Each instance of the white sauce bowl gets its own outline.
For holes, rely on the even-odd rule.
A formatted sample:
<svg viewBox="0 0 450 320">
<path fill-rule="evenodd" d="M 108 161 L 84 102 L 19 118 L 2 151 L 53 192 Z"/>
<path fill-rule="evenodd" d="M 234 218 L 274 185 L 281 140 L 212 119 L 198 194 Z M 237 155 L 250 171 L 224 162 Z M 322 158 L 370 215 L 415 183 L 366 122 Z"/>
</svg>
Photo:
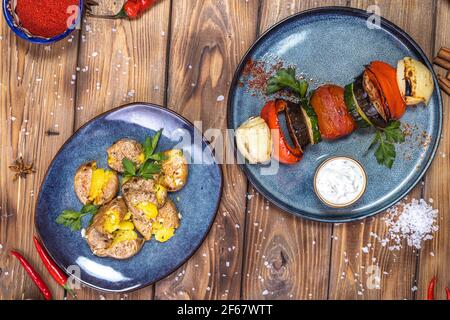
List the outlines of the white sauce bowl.
<svg viewBox="0 0 450 320">
<path fill-rule="evenodd" d="M 366 190 L 367 182 L 367 175 L 362 165 L 357 161 L 351 158 L 341 156 L 327 159 L 320 164 L 315 173 L 314 180 L 314 189 L 316 194 L 321 201 L 328 206 L 335 208 L 341 208 L 350 206 L 360 199 Z"/>
</svg>

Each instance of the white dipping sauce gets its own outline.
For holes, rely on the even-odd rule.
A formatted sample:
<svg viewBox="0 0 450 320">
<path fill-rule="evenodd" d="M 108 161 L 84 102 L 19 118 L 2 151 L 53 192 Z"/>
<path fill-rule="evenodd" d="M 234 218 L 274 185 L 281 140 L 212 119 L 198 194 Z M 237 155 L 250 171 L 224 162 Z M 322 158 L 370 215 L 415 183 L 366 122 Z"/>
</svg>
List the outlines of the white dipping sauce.
<svg viewBox="0 0 450 320">
<path fill-rule="evenodd" d="M 361 197 L 365 190 L 367 179 L 363 168 L 358 162 L 352 159 L 344 157 L 337 157 L 326 160 L 317 170 L 314 183 L 316 192 L 320 199 L 330 206 L 344 207 L 353 203 Z"/>
</svg>

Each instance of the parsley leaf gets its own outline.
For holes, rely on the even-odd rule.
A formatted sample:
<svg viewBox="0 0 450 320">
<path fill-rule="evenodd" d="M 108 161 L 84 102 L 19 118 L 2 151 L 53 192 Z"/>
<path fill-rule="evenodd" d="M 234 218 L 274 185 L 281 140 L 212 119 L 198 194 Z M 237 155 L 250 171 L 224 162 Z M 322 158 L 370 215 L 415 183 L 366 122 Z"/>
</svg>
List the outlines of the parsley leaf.
<svg viewBox="0 0 450 320">
<path fill-rule="evenodd" d="M 144 142 L 143 145 L 145 160 L 149 159 L 153 154 L 156 149 L 157 146 L 162 132 L 162 129 L 161 129 L 152 137 L 147 137 Z"/>
<path fill-rule="evenodd" d="M 268 95 L 273 94 L 283 89 L 287 89 L 292 91 L 294 93 L 300 98 L 304 98 L 308 89 L 308 85 L 307 81 L 303 80 L 297 80 L 296 75 L 296 71 L 293 67 L 285 69 L 285 68 L 278 70 L 274 76 L 270 77 L 268 81 L 266 91 Z"/>
<path fill-rule="evenodd" d="M 374 138 L 368 149 L 369 151 L 376 146 L 378 146 L 375 152 L 375 156 L 378 163 L 387 167 L 391 169 L 395 160 L 396 156 L 395 143 L 401 143 L 405 141 L 405 136 L 401 128 L 401 123 L 398 121 L 393 121 L 385 128 L 379 129 L 376 133 Z"/>
<path fill-rule="evenodd" d="M 91 215 L 93 216 L 97 213 L 99 206 L 91 204 L 85 204 L 79 212 L 72 210 L 64 210 L 56 219 L 56 223 L 63 225 L 69 228 L 73 231 L 77 231 L 81 229 L 82 223 L 82 218 L 87 215 Z"/>
<path fill-rule="evenodd" d="M 161 129 L 152 137 L 147 137 L 143 144 L 144 158 L 144 162 L 138 167 L 136 163 L 127 158 L 123 158 L 122 162 L 124 169 L 123 177 L 124 177 L 123 183 L 132 177 L 141 177 L 145 179 L 152 179 L 155 174 L 159 174 L 161 171 L 161 162 L 167 159 L 163 152 L 155 153 L 162 131 Z"/>
<path fill-rule="evenodd" d="M 163 161 L 167 159 L 167 156 L 163 154 L 165 153 L 160 152 L 160 153 L 153 154 L 147 158 L 155 161 Z"/>
<path fill-rule="evenodd" d="M 124 177 L 132 177 L 136 175 L 137 168 L 135 163 L 129 159 L 128 158 L 124 158 L 123 160 L 122 158 L 122 163 L 124 170 L 124 174 L 123 172 Z"/>
<path fill-rule="evenodd" d="M 384 133 L 387 141 L 391 142 L 392 143 L 401 143 L 405 141 L 405 136 L 403 132 L 400 127 L 401 125 L 400 121 L 393 121 L 384 129 Z"/>
<path fill-rule="evenodd" d="M 139 170 L 138 175 L 143 178 L 146 179 L 154 178 L 153 177 L 154 175 L 160 173 L 161 169 L 161 164 L 157 162 L 147 161 L 139 168 Z"/>
</svg>

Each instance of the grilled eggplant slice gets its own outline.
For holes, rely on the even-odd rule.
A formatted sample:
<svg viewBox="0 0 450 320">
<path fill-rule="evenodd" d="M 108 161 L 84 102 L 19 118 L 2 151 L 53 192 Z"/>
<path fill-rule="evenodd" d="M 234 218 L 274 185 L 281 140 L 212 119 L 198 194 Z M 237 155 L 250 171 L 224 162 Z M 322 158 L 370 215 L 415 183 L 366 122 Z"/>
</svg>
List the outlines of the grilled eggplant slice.
<svg viewBox="0 0 450 320">
<path fill-rule="evenodd" d="M 381 115 L 376 107 L 375 107 L 366 91 L 365 91 L 363 83 L 363 74 L 357 78 L 353 84 L 353 89 L 354 95 L 359 106 L 364 113 L 373 125 L 379 127 L 383 128 L 388 125 L 388 121 Z"/>
<path fill-rule="evenodd" d="M 285 110 L 287 126 L 288 126 L 289 132 L 290 137 L 294 144 L 302 150 L 309 144 L 311 139 L 306 121 L 305 116 L 301 109 L 300 105 L 289 101 L 284 101 L 286 104 Z"/>
</svg>

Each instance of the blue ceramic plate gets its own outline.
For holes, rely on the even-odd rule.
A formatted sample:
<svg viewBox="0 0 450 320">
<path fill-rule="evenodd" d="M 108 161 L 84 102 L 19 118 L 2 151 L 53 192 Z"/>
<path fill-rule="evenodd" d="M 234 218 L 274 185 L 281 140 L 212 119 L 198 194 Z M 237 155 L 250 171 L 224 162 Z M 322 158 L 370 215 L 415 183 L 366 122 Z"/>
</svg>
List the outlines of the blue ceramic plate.
<svg viewBox="0 0 450 320">
<path fill-rule="evenodd" d="M 322 142 L 316 145 L 307 147 L 302 162 L 291 166 L 281 165 L 277 175 L 261 175 L 261 166 L 244 164 L 243 168 L 249 179 L 258 190 L 272 202 L 288 212 L 313 220 L 329 222 L 343 222 L 355 220 L 376 214 L 395 204 L 406 195 L 420 180 L 431 163 L 440 140 L 442 121 L 442 105 L 440 92 L 436 89 L 428 107 L 421 106 L 409 108 L 401 121 L 414 127 L 413 135 L 407 138 L 406 142 L 397 146 L 397 158 L 391 170 L 378 164 L 372 152 L 365 154 L 374 134 L 370 129 L 359 130 L 348 137 L 335 142 Z M 303 72 L 308 79 L 315 79 L 309 88 L 313 89 L 321 83 L 333 83 L 343 86 L 349 83 L 362 72 L 365 65 L 374 60 L 381 60 L 394 65 L 406 55 L 424 62 L 432 71 L 432 67 L 420 47 L 401 29 L 385 19 L 381 20 L 381 28 L 368 28 L 366 22 L 369 14 L 362 10 L 340 7 L 328 7 L 303 12 L 285 19 L 267 31 L 252 47 L 244 57 L 235 75 L 229 95 L 228 118 L 229 127 L 234 129 L 251 116 L 259 114 L 266 101 L 270 99 L 262 93 L 249 87 L 247 76 L 243 71 L 248 60 L 264 61 L 268 69 L 281 60 L 285 66 L 295 65 L 298 73 Z M 313 187 L 313 178 L 315 170 L 322 161 L 331 156 L 349 156 L 362 163 L 368 173 L 368 187 L 362 198 L 352 206 L 344 209 L 335 209 L 325 206 L 315 195 Z M 419 146 L 424 131 L 429 140 L 426 148 Z M 435 88 L 439 87 L 434 76 Z"/>
<path fill-rule="evenodd" d="M 65 270 L 71 270 L 71 266 L 79 267 L 81 272 L 79 278 L 81 282 L 96 289 L 111 292 L 123 292 L 140 288 L 150 284 L 166 276 L 178 268 L 194 253 L 208 233 L 216 214 L 222 190 L 222 175 L 220 166 L 216 163 L 210 148 L 204 139 L 197 139 L 198 143 L 194 143 L 194 130 L 197 138 L 202 136 L 188 121 L 170 110 L 153 105 L 139 103 L 124 106 L 105 113 L 90 121 L 77 131 L 63 146 L 52 161 L 41 187 L 36 209 L 36 227 L 43 244 L 60 267 Z M 189 169 L 188 184 L 178 192 L 169 194 L 182 215 L 181 225 L 170 240 L 164 243 L 160 243 L 153 240 L 146 242 L 138 254 L 128 260 L 118 260 L 94 256 L 79 231 L 74 232 L 55 222 L 56 217 L 65 209 L 80 209 L 82 205 L 76 197 L 73 187 L 73 178 L 78 166 L 90 160 L 97 160 L 99 167 L 107 167 L 107 148 L 118 139 L 126 137 L 142 141 L 149 135 L 154 135 L 160 128 L 164 129 L 157 150 L 165 150 L 181 146 L 187 158 L 192 160 Z M 203 164 L 199 159 L 203 156 Z M 89 222 L 85 220 L 84 227 Z"/>
</svg>

